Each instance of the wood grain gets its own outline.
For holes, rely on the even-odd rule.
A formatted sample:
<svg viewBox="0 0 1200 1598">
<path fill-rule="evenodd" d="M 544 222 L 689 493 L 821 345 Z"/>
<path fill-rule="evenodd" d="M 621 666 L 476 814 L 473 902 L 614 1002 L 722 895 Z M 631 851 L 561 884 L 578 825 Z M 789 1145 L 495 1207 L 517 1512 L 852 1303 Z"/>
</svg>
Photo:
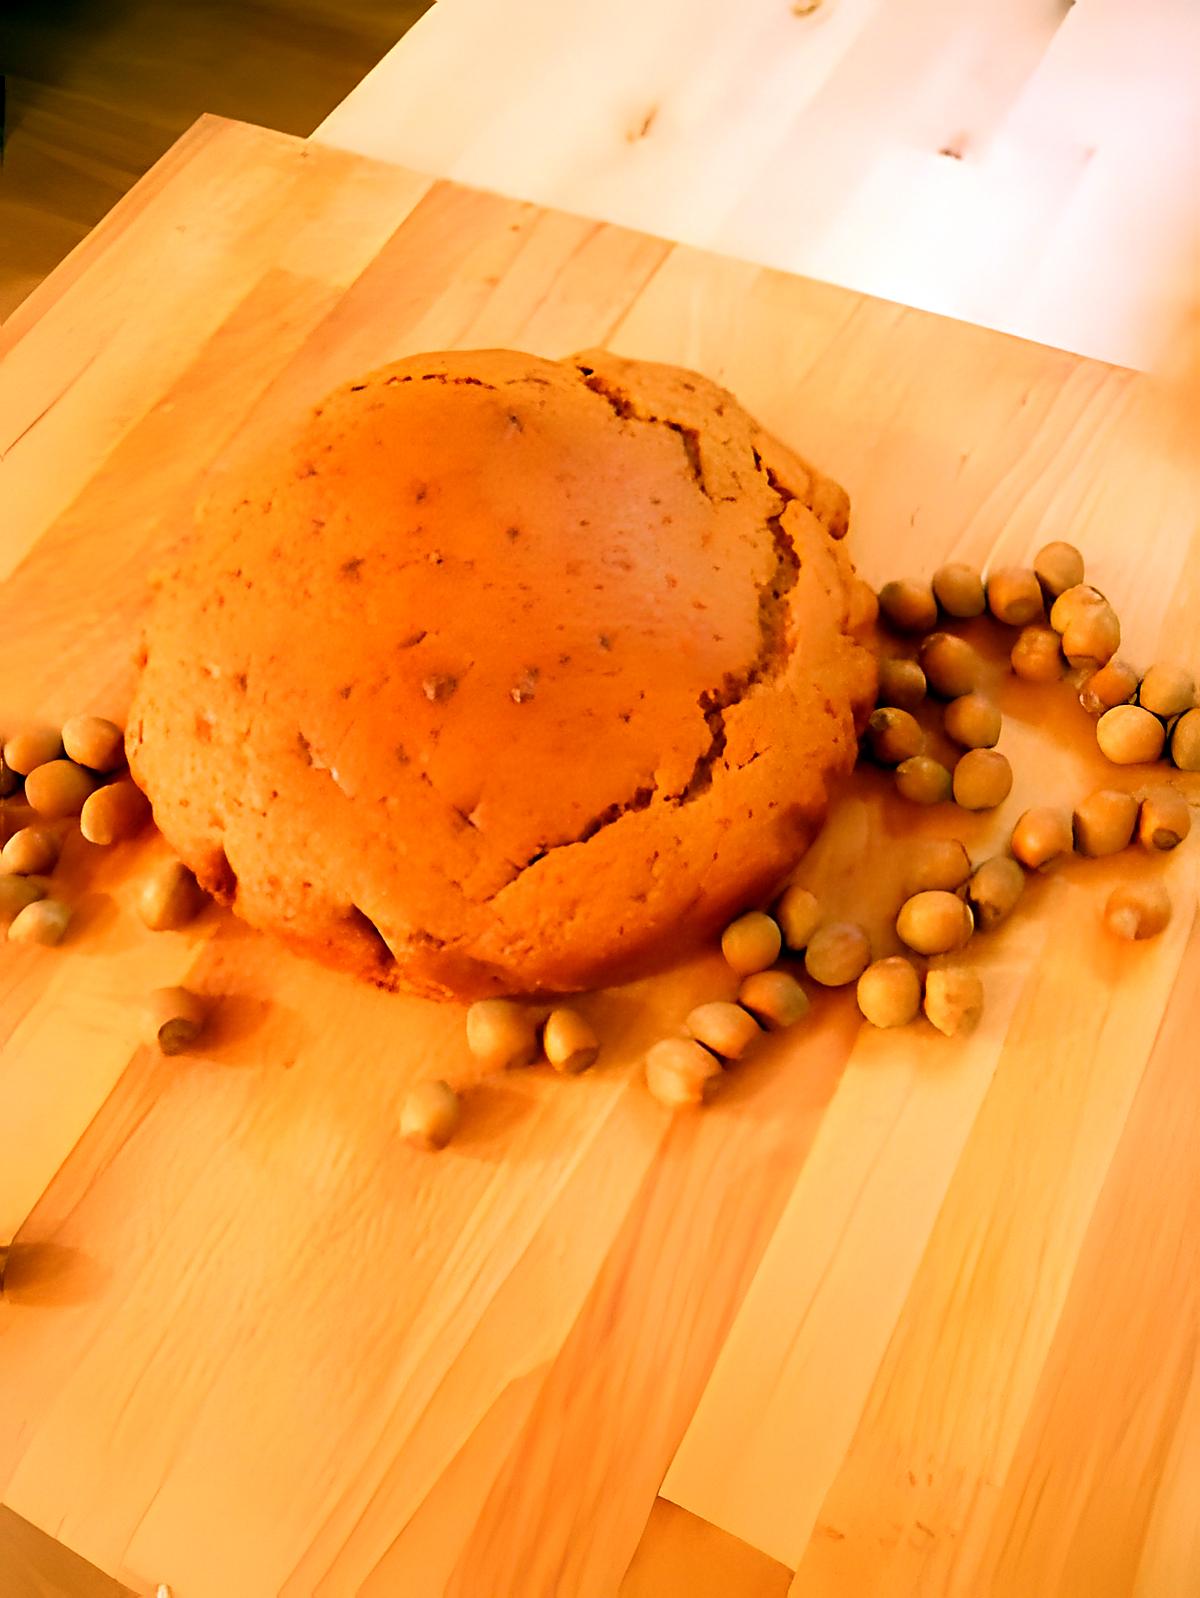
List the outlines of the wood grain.
<svg viewBox="0 0 1200 1598">
<path fill-rule="evenodd" d="M 23 1217 L 0 1304 L 0 1497 L 138 1593 L 167 1580 L 180 1597 L 589 1598 L 755 1593 L 1183 1598 L 1198 1571 L 1194 1481 L 1200 1450 L 1200 1220 L 1195 1197 L 1196 851 L 1166 862 L 1077 863 L 1031 889 L 1007 929 L 979 946 L 988 1015 L 971 1041 L 862 1032 L 847 995 L 821 997 L 807 1026 L 760 1049 L 709 1113 L 670 1120 L 636 1080 L 645 1044 L 730 979 L 714 954 L 589 1002 L 607 1048 L 600 1070 L 575 1082 L 523 1071 L 472 1094 L 461 1138 L 434 1160 L 397 1143 L 396 1107 L 415 1075 L 468 1072 L 459 1011 L 380 994 L 298 960 L 214 912 L 187 933 L 149 936 L 129 910 L 153 837 L 104 856 L 77 841 L 63 869 L 80 909 L 77 936 L 60 950 L 0 954 L 0 1220 Z M 1194 652 L 1193 597 L 1200 589 L 1194 425 L 1150 379 L 721 257 L 210 118 L 10 327 L 0 381 L 0 614 L 9 648 L 0 723 L 123 707 L 148 575 L 185 522 L 198 487 L 348 374 L 424 346 L 508 344 L 552 355 L 595 343 L 704 369 L 851 488 L 854 554 L 872 581 L 958 557 L 1016 559 L 1069 531 L 1120 608 L 1134 656 Z M 955 832 L 979 855 L 998 846 L 1022 804 L 1147 778 L 1105 766 L 1073 696 L 1018 685 L 980 627 L 1018 783 L 995 817 L 911 815 L 877 774 L 855 776 L 801 870 L 828 903 L 862 914 L 883 951 L 914 835 Z M 203 1053 L 168 1062 L 138 1044 L 138 992 L 181 977 L 222 1002 Z M 1116 950 L 1098 928 L 1098 904 L 1120 874 L 1167 869 L 1178 910 L 1155 944 Z"/>
<path fill-rule="evenodd" d="M 1124 364 L 1146 368 L 1173 356 L 1195 311 L 1200 262 L 1200 121 L 1194 87 L 1200 68 L 1200 15 L 1190 0 L 1092 0 L 1074 6 L 1057 0 L 907 0 L 903 7 L 872 0 L 739 0 L 611 0 L 603 6 L 565 6 L 553 0 L 441 0 L 319 126 L 321 141 L 543 204 L 561 207 Z"/>
</svg>

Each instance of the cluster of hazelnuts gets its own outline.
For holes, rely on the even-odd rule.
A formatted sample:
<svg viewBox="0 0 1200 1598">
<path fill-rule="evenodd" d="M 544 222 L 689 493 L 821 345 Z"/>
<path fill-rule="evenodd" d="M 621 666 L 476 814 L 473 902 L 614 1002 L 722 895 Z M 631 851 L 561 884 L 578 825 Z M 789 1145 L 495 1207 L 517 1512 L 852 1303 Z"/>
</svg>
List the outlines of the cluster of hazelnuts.
<svg viewBox="0 0 1200 1598">
<path fill-rule="evenodd" d="M 150 804 L 126 771 L 123 728 L 106 718 L 85 714 L 72 717 L 61 726 L 36 726 L 17 731 L 0 744 L 0 926 L 12 944 L 56 946 L 69 935 L 73 906 L 55 877 L 67 835 L 73 828 L 90 844 L 107 847 L 134 837 L 150 819 Z M 139 882 L 134 903 L 142 921 L 152 931 L 177 930 L 193 921 L 208 900 L 189 869 L 173 857 L 154 865 Z M 181 1053 L 198 1041 L 207 1013 L 207 1002 L 184 988 L 173 987 L 152 992 L 145 1005 L 144 1030 L 165 1054 Z"/>
</svg>

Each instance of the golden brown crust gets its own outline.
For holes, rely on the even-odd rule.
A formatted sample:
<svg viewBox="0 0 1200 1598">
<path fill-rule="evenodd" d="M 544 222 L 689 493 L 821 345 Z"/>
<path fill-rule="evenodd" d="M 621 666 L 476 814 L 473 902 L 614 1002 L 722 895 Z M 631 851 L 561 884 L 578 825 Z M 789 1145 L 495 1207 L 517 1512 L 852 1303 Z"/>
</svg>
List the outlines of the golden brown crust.
<svg viewBox="0 0 1200 1598">
<path fill-rule="evenodd" d="M 412 357 L 335 391 L 292 443 L 274 449 L 202 512 L 200 528 L 157 597 L 129 731 L 130 766 L 151 797 L 159 826 L 202 881 L 250 922 L 376 982 L 438 996 L 582 988 L 627 975 L 685 946 L 772 890 L 820 825 L 829 779 L 848 768 L 873 686 L 873 662 L 852 636 L 865 612 L 844 546 L 846 494 L 761 430 L 723 389 L 692 373 L 592 352 L 563 363 L 493 350 Z"/>
</svg>

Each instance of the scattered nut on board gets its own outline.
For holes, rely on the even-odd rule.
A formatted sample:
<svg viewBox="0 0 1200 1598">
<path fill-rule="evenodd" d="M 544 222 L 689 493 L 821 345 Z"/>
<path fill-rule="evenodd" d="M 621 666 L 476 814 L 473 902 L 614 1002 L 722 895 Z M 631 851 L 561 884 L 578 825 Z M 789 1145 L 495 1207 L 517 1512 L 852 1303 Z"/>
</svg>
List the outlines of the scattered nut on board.
<svg viewBox="0 0 1200 1598">
<path fill-rule="evenodd" d="M 880 661 L 877 697 L 877 703 L 881 706 L 892 706 L 910 711 L 915 710 L 926 697 L 927 685 L 925 674 L 916 661 L 900 657 L 890 657 Z"/>
<path fill-rule="evenodd" d="M 36 727 L 18 733 L 9 738 L 4 746 L 3 755 L 6 765 L 20 776 L 27 777 L 39 766 L 56 761 L 62 753 L 63 747 L 60 729 L 48 727 Z"/>
<path fill-rule="evenodd" d="M 1059 635 L 1045 625 L 1031 625 L 1022 629 L 1010 653 L 1010 662 L 1014 674 L 1024 681 L 1039 684 L 1057 682 L 1063 674 L 1065 666 Z"/>
<path fill-rule="evenodd" d="M 997 621 L 1009 626 L 1024 627 L 1043 615 L 1043 599 L 1042 588 L 1034 571 L 1028 568 L 1006 567 L 990 572 L 987 577 L 986 590 L 988 608 Z"/>
<path fill-rule="evenodd" d="M 1172 730 L 1170 749 L 1171 760 L 1178 769 L 1191 772 L 1200 771 L 1200 709 L 1192 709 L 1180 716 Z"/>
<path fill-rule="evenodd" d="M 1097 742 L 1103 754 L 1113 764 L 1134 764 L 1154 762 L 1161 756 L 1165 740 L 1165 729 L 1161 721 L 1148 710 L 1133 704 L 1124 704 L 1105 711 L 1099 718 L 1096 729 Z"/>
<path fill-rule="evenodd" d="M 1130 941 L 1151 938 L 1162 932 L 1170 921 L 1171 905 L 1166 888 L 1157 879 L 1142 882 L 1120 886 L 1110 893 L 1104 909 L 1104 918 L 1109 930 L 1117 936 Z"/>
<path fill-rule="evenodd" d="M 147 927 L 155 931 L 177 930 L 193 921 L 204 906 L 205 897 L 190 869 L 176 859 L 167 859 L 155 866 L 143 880 L 138 889 L 136 903 L 139 914 Z"/>
<path fill-rule="evenodd" d="M 977 811 L 995 808 L 1001 804 L 1011 791 L 1013 779 L 1010 763 L 1002 753 L 993 749 L 977 748 L 966 751 L 956 763 L 952 775 L 953 795 L 956 803 L 963 809 Z"/>
<path fill-rule="evenodd" d="M 902 942 L 917 953 L 928 955 L 948 953 L 963 947 L 971 937 L 974 926 L 973 913 L 968 905 L 954 893 L 941 890 L 925 890 L 909 897 L 900 908 L 896 923 L 896 932 Z"/>
<path fill-rule="evenodd" d="M 666 1038 L 654 1044 L 647 1052 L 644 1069 L 647 1085 L 653 1097 L 669 1108 L 696 1106 L 705 1103 L 720 1082 L 722 1069 L 716 1057 L 694 1039 Z"/>
<path fill-rule="evenodd" d="M 1008 856 L 996 856 L 982 862 L 971 875 L 967 888 L 967 899 L 980 931 L 990 931 L 1003 922 L 1014 909 L 1024 891 L 1025 875 L 1018 863 Z"/>
<path fill-rule="evenodd" d="M 786 889 L 775 906 L 774 917 L 781 930 L 783 941 L 790 950 L 798 952 L 805 948 L 821 920 L 821 908 L 815 894 L 796 883 Z"/>
<path fill-rule="evenodd" d="M 991 748 L 998 742 L 1002 725 L 1002 718 L 998 706 L 985 693 L 975 692 L 953 700 L 947 705 L 943 714 L 943 727 L 948 737 L 965 749 Z"/>
<path fill-rule="evenodd" d="M 931 586 L 920 582 L 902 579 L 886 583 L 878 592 L 879 608 L 882 615 L 896 630 L 909 633 L 926 633 L 936 625 L 938 609 Z"/>
<path fill-rule="evenodd" d="M 1078 694 L 1080 705 L 1090 714 L 1098 716 L 1108 710 L 1133 700 L 1139 685 L 1137 673 L 1127 662 L 1115 657 L 1086 677 Z"/>
<path fill-rule="evenodd" d="M 1034 870 L 1046 870 L 1073 852 L 1073 837 L 1071 819 L 1067 812 L 1054 807 L 1041 806 L 1028 809 L 1019 817 L 1012 834 L 1011 846 L 1014 857 L 1023 865 Z"/>
<path fill-rule="evenodd" d="M 31 808 L 44 818 L 57 819 L 78 815 L 95 786 L 95 780 L 88 771 L 68 760 L 59 758 L 40 764 L 27 774 L 25 782 L 25 797 Z"/>
<path fill-rule="evenodd" d="M 523 1067 L 531 1064 L 539 1057 L 540 1047 L 535 1015 L 527 1008 L 509 999 L 483 999 L 470 1005 L 466 1014 L 466 1034 L 468 1047 L 473 1057 L 489 1070 L 505 1070 Z"/>
<path fill-rule="evenodd" d="M 809 1008 L 808 997 L 800 983 L 791 973 L 780 970 L 769 970 L 750 975 L 743 980 L 738 990 L 737 1001 L 763 1025 L 773 1030 L 786 1029 L 804 1018 Z"/>
<path fill-rule="evenodd" d="M 694 1007 L 686 1017 L 685 1028 L 689 1035 L 723 1059 L 738 1060 L 761 1035 L 761 1029 L 753 1016 L 739 1004 L 726 1001 L 711 1001 Z"/>
<path fill-rule="evenodd" d="M 721 937 L 721 951 L 728 965 L 739 975 L 746 975 L 765 969 L 773 964 L 781 952 L 782 938 L 780 927 L 772 917 L 761 911 L 752 911 L 738 918 L 727 927 Z"/>
<path fill-rule="evenodd" d="M 1034 571 L 1047 598 L 1052 601 L 1068 589 L 1083 583 L 1085 568 L 1084 560 L 1080 551 L 1070 543 L 1062 541 L 1053 541 L 1043 547 L 1036 556 L 1033 565 Z"/>
<path fill-rule="evenodd" d="M 19 910 L 9 923 L 7 936 L 11 942 L 51 946 L 59 944 L 66 934 L 71 918 L 70 908 L 58 900 L 42 896 Z"/>
<path fill-rule="evenodd" d="M 1063 591 L 1055 598 L 1049 613 L 1049 621 L 1052 628 L 1060 634 L 1064 633 L 1073 620 L 1090 608 L 1108 605 L 1104 595 L 1091 585 L 1080 583 Z"/>
<path fill-rule="evenodd" d="M 905 879 L 908 896 L 927 890 L 955 891 L 968 881 L 972 872 L 971 863 L 965 845 L 957 838 L 932 838 L 914 840 Z"/>
<path fill-rule="evenodd" d="M 400 1110 L 400 1132 L 405 1141 L 426 1151 L 440 1150 L 450 1142 L 460 1124 L 462 1104 L 459 1094 L 443 1079 L 430 1079 L 413 1085 L 406 1094 Z"/>
<path fill-rule="evenodd" d="M 901 796 L 912 803 L 930 805 L 947 801 L 952 798 L 952 776 L 950 770 L 940 762 L 927 755 L 917 755 L 902 761 L 895 769 L 895 786 Z"/>
<path fill-rule="evenodd" d="M 1138 817 L 1138 802 L 1133 795 L 1115 789 L 1099 789 L 1087 796 L 1077 804 L 1072 819 L 1075 850 L 1082 855 L 1095 858 L 1119 853 L 1130 844 Z"/>
<path fill-rule="evenodd" d="M 933 632 L 923 639 L 919 652 L 919 660 L 929 688 L 943 699 L 952 700 L 976 690 L 983 670 L 982 662 L 977 652 L 969 643 L 953 634 L 945 632 Z"/>
<path fill-rule="evenodd" d="M 555 1008 L 546 1019 L 542 1036 L 542 1049 L 548 1061 L 555 1070 L 566 1075 L 580 1074 L 593 1066 L 599 1054 L 599 1040 L 593 1027 L 577 1009 L 564 1006 Z"/>
<path fill-rule="evenodd" d="M 195 1044 L 204 1029 L 209 1009 L 209 1001 L 183 986 L 169 986 L 155 990 L 148 995 L 144 1010 L 144 1028 L 146 1041 L 155 1044 L 163 1054 L 171 1056 L 186 1052 Z"/>
<path fill-rule="evenodd" d="M 1142 800 L 1138 814 L 1137 830 L 1139 843 L 1152 852 L 1164 852 L 1174 849 L 1186 838 L 1191 828 L 1191 818 L 1189 806 L 1183 795 L 1171 787 L 1161 786 L 1149 791 Z"/>
<path fill-rule="evenodd" d="M 907 1025 L 920 1011 L 922 995 L 921 978 L 912 962 L 901 956 L 891 956 L 873 962 L 859 977 L 856 990 L 858 1007 L 867 1021 L 879 1029 Z"/>
<path fill-rule="evenodd" d="M 108 773 L 121 769 L 125 764 L 123 730 L 112 721 L 93 715 L 77 715 L 64 723 L 61 736 L 63 750 L 71 760 L 94 771 Z"/>
<path fill-rule="evenodd" d="M 34 824 L 19 829 L 8 839 L 0 853 L 0 871 L 20 875 L 47 874 L 53 871 L 58 862 L 62 844 L 55 831 L 45 826 Z"/>
<path fill-rule="evenodd" d="M 984 999 L 982 982 L 977 972 L 968 968 L 948 966 L 928 970 L 925 982 L 924 1011 L 931 1024 L 944 1035 L 951 1036 L 971 1031 L 977 1024 L 982 1013 Z"/>
<path fill-rule="evenodd" d="M 1157 664 L 1150 667 L 1139 684 L 1137 696 L 1139 704 L 1156 716 L 1167 718 L 1181 714 L 1194 707 L 1196 700 L 1196 688 L 1194 676 L 1182 666 L 1171 664 Z"/>
<path fill-rule="evenodd" d="M 848 921 L 831 921 L 823 924 L 811 938 L 804 959 L 806 973 L 822 986 L 844 986 L 856 981 L 870 962 L 870 944 L 865 930 L 856 923 Z"/>
<path fill-rule="evenodd" d="M 48 890 L 46 884 L 36 877 L 20 875 L 2 875 L 0 879 L 0 927 L 9 927 L 14 918 L 28 906 L 46 897 Z"/>
<path fill-rule="evenodd" d="M 1102 667 L 1114 656 L 1121 642 L 1121 627 L 1115 611 L 1105 600 L 1098 603 L 1080 604 L 1073 610 L 1061 635 L 1062 651 L 1072 668 Z"/>
<path fill-rule="evenodd" d="M 932 589 L 937 602 L 947 615 L 957 619 L 968 619 L 981 615 L 985 607 L 985 590 L 979 570 L 964 563 L 949 563 L 935 570 L 932 581 Z"/>
<path fill-rule="evenodd" d="M 893 767 L 923 751 L 925 738 L 921 726 L 910 712 L 896 707 L 882 707 L 873 711 L 867 722 L 866 737 L 872 755 L 879 764 Z"/>
<path fill-rule="evenodd" d="M 146 797 L 131 779 L 124 778 L 98 788 L 88 796 L 82 807 L 79 818 L 80 830 L 85 839 L 97 845 L 109 846 L 134 836 L 150 818 L 150 805 Z"/>
</svg>

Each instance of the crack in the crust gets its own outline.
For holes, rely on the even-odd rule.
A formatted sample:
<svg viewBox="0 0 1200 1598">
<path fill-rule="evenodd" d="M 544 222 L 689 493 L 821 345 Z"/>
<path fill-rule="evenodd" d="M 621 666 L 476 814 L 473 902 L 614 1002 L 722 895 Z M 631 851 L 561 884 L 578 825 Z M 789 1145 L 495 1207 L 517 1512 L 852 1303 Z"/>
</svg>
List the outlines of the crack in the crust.
<svg viewBox="0 0 1200 1598">
<path fill-rule="evenodd" d="M 779 502 L 776 510 L 766 518 L 765 527 L 771 533 L 776 563 L 770 579 L 759 589 L 758 606 L 759 649 L 743 673 L 728 673 L 719 685 L 700 694 L 698 704 L 709 732 L 709 743 L 697 758 L 687 782 L 678 793 L 663 796 L 662 802 L 681 806 L 692 802 L 711 787 L 714 769 L 724 754 L 727 742 L 726 713 L 758 685 L 781 674 L 794 645 L 788 634 L 788 594 L 797 583 L 802 562 L 782 521 L 789 504 L 796 497 L 780 481 L 755 448 L 752 452 L 756 471 L 764 478 Z M 585 842 L 626 815 L 647 809 L 659 792 L 654 780 L 637 788 L 629 799 L 613 802 L 589 820 L 575 836 L 540 849 L 527 860 L 521 872 L 538 863 L 556 850 Z M 598 389 L 615 409 L 622 399 Z M 578 368 L 586 380 L 594 375 L 588 368 Z M 512 884 L 507 883 L 488 896 L 489 900 Z M 743 765 L 750 765 L 759 756 L 757 751 Z"/>
<path fill-rule="evenodd" d="M 621 801 L 615 801 L 593 816 L 580 831 L 568 839 L 540 848 L 526 862 L 523 870 L 535 865 L 555 850 L 586 842 L 625 815 L 638 812 L 648 808 L 657 790 L 657 784 L 653 781 L 637 788 L 631 798 Z"/>
<path fill-rule="evenodd" d="M 710 734 L 708 747 L 698 756 L 691 775 L 676 802 L 686 804 L 711 787 L 714 768 L 723 756 L 727 740 L 725 714 L 761 681 L 778 676 L 793 648 L 787 634 L 787 595 L 799 579 L 800 560 L 782 519 L 793 496 L 778 479 L 755 448 L 753 455 L 756 470 L 763 475 L 780 502 L 777 510 L 765 520 L 772 537 L 775 554 L 775 569 L 769 582 L 760 588 L 758 602 L 759 649 L 745 672 L 727 675 L 720 686 L 702 693 L 698 702 Z"/>
<path fill-rule="evenodd" d="M 605 400 L 621 420 L 638 420 L 648 424 L 666 427 L 679 437 L 691 475 L 701 493 L 711 501 L 713 497 L 706 480 L 700 451 L 699 430 L 671 419 L 646 412 L 639 412 L 630 398 L 589 367 L 577 365 L 576 369 L 584 379 L 585 386 Z"/>
<path fill-rule="evenodd" d="M 435 372 L 422 374 L 392 374 L 384 380 L 384 386 L 391 386 L 418 381 L 431 381 L 468 386 L 477 386 L 494 392 L 497 386 L 473 375 L 458 375 L 449 373 Z M 369 385 L 360 384 L 351 386 L 351 391 L 358 392 Z"/>
<path fill-rule="evenodd" d="M 218 846 L 215 855 L 206 862 L 202 868 L 197 868 L 195 874 L 202 888 L 219 903 L 228 908 L 233 906 L 238 890 L 238 880 L 223 846 Z"/>
<path fill-rule="evenodd" d="M 371 951 L 375 964 L 383 970 L 395 962 L 396 955 L 374 921 L 358 905 L 352 904 L 345 914 L 345 920 L 348 926 L 354 928 L 360 937 L 363 947 Z"/>
<path fill-rule="evenodd" d="M 799 579 L 800 559 L 782 521 L 788 505 L 795 497 L 753 449 L 754 467 L 778 499 L 777 508 L 764 522 L 771 535 L 775 556 L 774 570 L 758 595 L 759 648 L 744 672 L 726 674 L 720 684 L 699 694 L 698 705 L 709 733 L 707 747 L 698 755 L 686 784 L 676 793 L 661 795 L 654 777 L 638 786 L 629 798 L 611 803 L 588 820 L 574 836 L 540 848 L 522 864 L 506 860 L 514 874 L 483 899 L 488 903 L 508 888 L 525 872 L 557 850 L 586 842 L 625 816 L 645 810 L 655 801 L 680 806 L 693 802 L 711 787 L 714 770 L 724 754 L 727 740 L 726 714 L 759 684 L 779 674 L 792 651 L 787 631 L 787 595 Z M 587 366 L 576 367 L 588 387 L 607 402 L 618 417 L 666 427 L 679 436 L 692 477 L 706 498 L 713 498 L 704 477 L 698 430 L 664 417 L 638 412 L 633 401 Z M 386 383 L 432 380 L 493 388 L 479 379 L 432 372 L 415 379 L 413 375 L 387 378 Z M 361 933 L 371 935 L 393 959 L 391 950 L 365 914 L 355 906 L 351 914 Z M 459 815 L 484 835 L 470 815 Z"/>
</svg>

